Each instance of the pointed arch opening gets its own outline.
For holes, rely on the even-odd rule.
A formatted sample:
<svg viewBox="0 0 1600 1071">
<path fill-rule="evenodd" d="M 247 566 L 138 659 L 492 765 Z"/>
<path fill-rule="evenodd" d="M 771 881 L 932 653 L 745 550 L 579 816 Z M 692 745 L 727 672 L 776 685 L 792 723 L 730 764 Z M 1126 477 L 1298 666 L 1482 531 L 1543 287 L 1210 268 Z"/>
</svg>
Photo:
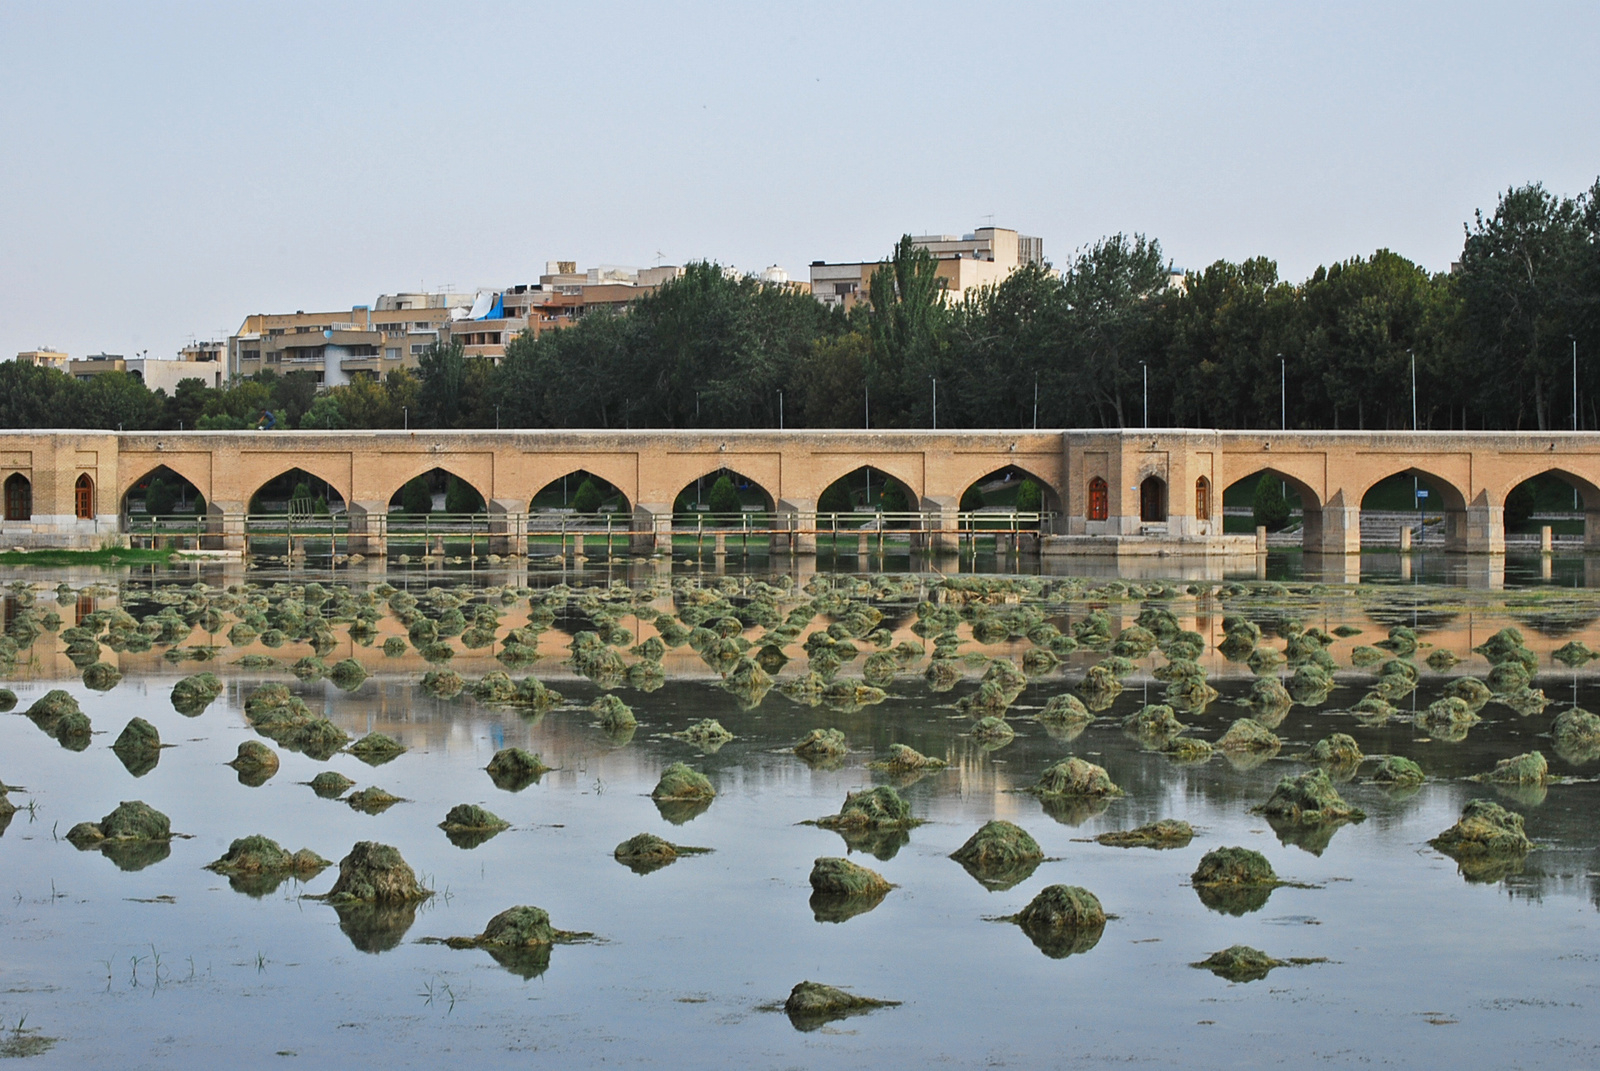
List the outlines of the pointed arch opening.
<svg viewBox="0 0 1600 1071">
<path fill-rule="evenodd" d="M 1586 543 L 1591 537 L 1587 522 L 1589 511 L 1600 510 L 1600 489 L 1590 482 L 1561 469 L 1549 469 L 1521 480 L 1505 493 L 1502 517 L 1507 546 L 1532 544 L 1540 539 L 1543 527 L 1550 527 L 1554 541 L 1570 541 L 1575 538 Z"/>
<path fill-rule="evenodd" d="M 602 477 L 580 469 L 553 480 L 536 493 L 530 501 L 529 513 L 542 513 L 567 512 L 584 515 L 612 513 L 622 516 L 631 516 L 632 507 L 625 494 L 613 484 Z"/>
<path fill-rule="evenodd" d="M 93 520 L 95 516 L 95 490 L 93 481 L 87 473 L 81 473 L 74 484 L 74 515 L 77 520 Z"/>
<path fill-rule="evenodd" d="M 418 517 L 436 513 L 464 515 L 485 513 L 486 499 L 472 483 L 441 467 L 436 467 L 409 480 L 396 489 L 389 501 L 388 510 L 391 516 Z"/>
<path fill-rule="evenodd" d="M 719 526 L 745 526 L 745 516 L 768 517 L 775 511 L 775 499 L 762 485 L 734 470 L 724 467 L 703 475 L 683 487 L 674 499 L 675 523 L 702 523 Z"/>
<path fill-rule="evenodd" d="M 1272 533 L 1304 524 L 1308 510 L 1314 512 L 1320 509 L 1321 503 L 1315 490 L 1297 478 L 1273 468 L 1263 466 L 1229 484 L 1222 493 L 1223 533 L 1247 534 L 1254 532 L 1257 527 L 1265 527 Z"/>
<path fill-rule="evenodd" d="M 281 514 L 293 516 L 329 516 L 345 513 L 346 505 L 343 495 L 327 481 L 300 468 L 291 468 L 268 480 L 255 490 L 249 501 L 249 513 L 254 514 Z"/>
<path fill-rule="evenodd" d="M 151 470 L 131 485 L 123 497 L 122 512 L 127 518 L 152 519 L 158 517 L 181 517 L 204 516 L 207 508 L 203 495 L 193 483 L 164 464 Z"/>
<path fill-rule="evenodd" d="M 849 526 L 853 520 L 864 523 L 878 520 L 880 514 L 903 514 L 916 511 L 921 507 L 916 495 L 899 479 L 872 466 L 862 466 L 839 478 L 827 486 L 817 498 L 818 515 L 838 516 L 840 526 Z M 911 522 L 901 519 L 888 522 L 892 525 L 904 525 Z"/>
<path fill-rule="evenodd" d="M 32 512 L 32 492 L 31 481 L 19 471 L 8 476 L 4 483 L 4 520 L 9 521 L 30 521 Z"/>
<path fill-rule="evenodd" d="M 960 498 L 959 507 L 962 512 L 994 511 L 999 512 L 1060 512 L 1060 496 L 1056 489 L 1047 482 L 1019 466 L 1009 464 L 980 478 L 967 487 Z"/>
</svg>

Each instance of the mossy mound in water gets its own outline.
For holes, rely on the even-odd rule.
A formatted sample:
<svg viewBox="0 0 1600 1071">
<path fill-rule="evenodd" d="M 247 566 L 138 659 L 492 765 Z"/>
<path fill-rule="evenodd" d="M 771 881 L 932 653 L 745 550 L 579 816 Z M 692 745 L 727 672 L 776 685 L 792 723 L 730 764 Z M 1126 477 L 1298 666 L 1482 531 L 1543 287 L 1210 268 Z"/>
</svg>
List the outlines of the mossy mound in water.
<svg viewBox="0 0 1600 1071">
<path fill-rule="evenodd" d="M 346 658 L 334 664 L 327 672 L 328 678 L 338 687 L 346 691 L 354 691 L 367 679 L 367 672 L 362 664 L 354 658 Z"/>
<path fill-rule="evenodd" d="M 1183 736 L 1179 736 L 1163 741 L 1158 751 L 1170 760 L 1179 764 L 1194 764 L 1204 762 L 1212 757 L 1215 748 L 1210 742 L 1200 739 Z"/>
<path fill-rule="evenodd" d="M 1269 711 L 1286 710 L 1292 705 L 1293 700 L 1288 691 L 1277 677 L 1263 676 L 1254 679 L 1251 689 L 1245 701 L 1246 705 L 1256 709 Z"/>
<path fill-rule="evenodd" d="M 1376 647 L 1368 645 L 1358 645 L 1352 649 L 1350 653 L 1352 665 L 1360 668 L 1379 663 L 1388 657 L 1387 653 Z"/>
<path fill-rule="evenodd" d="M 459 804 L 452 807 L 439 827 L 446 831 L 473 831 L 500 830 L 510 828 L 510 823 L 477 804 Z"/>
<path fill-rule="evenodd" d="M 1443 696 L 1461 699 L 1473 710 L 1479 709 L 1488 703 L 1493 696 L 1491 689 L 1477 678 L 1468 676 L 1452 679 L 1442 691 Z"/>
<path fill-rule="evenodd" d="M 247 698 L 245 705 L 246 718 L 259 733 L 292 750 L 300 751 L 320 761 L 325 760 L 350 741 L 348 735 L 327 719 L 315 714 L 283 685 L 271 684 L 259 688 Z"/>
<path fill-rule="evenodd" d="M 332 864 L 307 848 L 290 853 L 275 841 L 259 834 L 234 840 L 225 854 L 204 868 L 222 874 L 282 874 L 309 877 Z"/>
<path fill-rule="evenodd" d="M 1464 737 L 1467 730 L 1482 720 L 1465 701 L 1456 697 L 1446 696 L 1435 701 L 1415 716 L 1415 724 L 1446 739 Z"/>
<path fill-rule="evenodd" d="M 1223 847 L 1207 852 L 1191 876 L 1191 882 L 1197 886 L 1277 885 L 1278 879 L 1270 863 L 1260 852 L 1240 847 Z"/>
<path fill-rule="evenodd" d="M 679 732 L 670 734 L 676 738 L 684 740 L 704 749 L 715 749 L 734 739 L 734 735 L 723 727 L 717 720 L 708 718 L 700 721 Z"/>
<path fill-rule="evenodd" d="M 143 718 L 134 717 L 127 725 L 112 745 L 114 751 L 129 753 L 145 753 L 159 750 L 162 746 L 157 728 Z"/>
<path fill-rule="evenodd" d="M 887 759 L 868 764 L 870 768 L 906 773 L 918 771 L 943 769 L 948 765 L 945 760 L 928 757 L 905 744 L 897 743 L 889 746 Z"/>
<path fill-rule="evenodd" d="M 1425 775 L 1420 767 L 1413 761 L 1404 757 L 1391 755 L 1384 758 L 1373 772 L 1372 778 L 1374 782 L 1393 787 L 1411 787 L 1422 784 L 1425 779 Z"/>
<path fill-rule="evenodd" d="M 1246 718 L 1235 720 L 1214 746 L 1225 752 L 1264 751 L 1273 751 L 1282 745 L 1280 739 L 1261 724 L 1253 719 Z"/>
<path fill-rule="evenodd" d="M 371 786 L 352 793 L 343 800 L 353 809 L 369 814 L 379 814 L 400 802 L 405 800 L 378 786 Z"/>
<path fill-rule="evenodd" d="M 378 842 L 362 841 L 355 844 L 348 855 L 339 862 L 340 873 L 333 887 L 325 898 L 334 904 L 354 902 L 382 904 L 399 904 L 416 902 L 431 896 L 433 892 L 421 886 L 412 868 L 406 863 L 398 849 Z"/>
<path fill-rule="evenodd" d="M 1099 663 L 1088 667 L 1082 680 L 1078 686 L 1079 693 L 1086 698 L 1099 702 L 1108 703 L 1110 699 L 1121 693 L 1124 687 L 1121 680 L 1110 668 Z"/>
<path fill-rule="evenodd" d="M 911 816 L 910 805 L 892 787 L 880 786 L 869 790 L 848 793 L 843 806 L 838 814 L 818 819 L 816 825 L 829 829 L 906 829 L 920 823 Z"/>
<path fill-rule="evenodd" d="M 1428 842 L 1436 849 L 1460 861 L 1477 857 L 1520 857 L 1533 848 L 1533 844 L 1525 834 L 1523 817 L 1489 800 L 1477 799 L 1466 804 L 1459 822 Z"/>
<path fill-rule="evenodd" d="M 638 722 L 632 709 L 617 696 L 607 693 L 590 705 L 589 711 L 599 717 L 601 728 L 608 732 L 613 732 L 637 726 Z"/>
<path fill-rule="evenodd" d="M 1104 768 L 1075 757 L 1058 762 L 1045 770 L 1030 791 L 1036 795 L 1052 797 L 1088 797 L 1121 796 L 1123 792 L 1112 780 Z"/>
<path fill-rule="evenodd" d="M 804 758 L 815 759 L 830 759 L 840 757 L 847 753 L 848 748 L 842 731 L 832 728 L 824 729 L 818 728 L 812 730 L 799 742 L 793 748 L 794 753 Z"/>
<path fill-rule="evenodd" d="M 227 764 L 242 774 L 264 774 L 262 781 L 276 773 L 280 765 L 279 757 L 272 749 L 257 741 L 245 741 L 240 744 L 235 759 Z"/>
<path fill-rule="evenodd" d="M 1552 726 L 1552 735 L 1556 748 L 1564 757 L 1569 754 L 1586 755 L 1590 752 L 1600 750 L 1600 716 L 1579 707 L 1574 707 L 1557 714 Z"/>
<path fill-rule="evenodd" d="M 1596 652 L 1581 641 L 1571 641 L 1552 652 L 1552 659 L 1570 667 L 1578 667 L 1595 658 L 1600 658 L 1600 652 Z"/>
<path fill-rule="evenodd" d="M 1070 693 L 1064 693 L 1051 698 L 1043 709 L 1035 716 L 1038 721 L 1054 724 L 1085 724 L 1092 721 L 1094 717 L 1077 696 Z"/>
<path fill-rule="evenodd" d="M 982 681 L 977 690 L 961 698 L 955 705 L 961 712 L 968 715 L 1001 714 L 1008 708 L 1018 693 L 992 680 Z"/>
<path fill-rule="evenodd" d="M 846 681 L 837 681 L 827 685 L 823 690 L 821 698 L 835 708 L 851 709 L 883 702 L 887 697 L 887 693 L 882 689 Z"/>
<path fill-rule="evenodd" d="M 1439 648 L 1429 654 L 1426 661 L 1431 668 L 1439 672 L 1445 672 L 1459 663 L 1460 659 L 1452 652 L 1447 649 Z"/>
<path fill-rule="evenodd" d="M 1364 760 L 1364 756 L 1357 742 L 1351 736 L 1341 733 L 1335 733 L 1316 742 L 1303 757 L 1306 761 L 1328 766 L 1350 768 L 1357 766 Z"/>
<path fill-rule="evenodd" d="M 1280 780 L 1269 799 L 1254 811 L 1270 818 L 1290 823 L 1313 823 L 1364 819 L 1365 813 L 1348 805 L 1335 789 L 1327 772 L 1322 769 L 1315 769 L 1296 776 L 1286 776 Z"/>
<path fill-rule="evenodd" d="M 1398 715 L 1400 710 L 1382 696 L 1375 694 L 1368 694 L 1351 708 L 1351 713 L 1366 724 L 1380 724 Z"/>
<path fill-rule="evenodd" d="M 356 783 L 335 771 L 325 771 L 316 775 L 309 784 L 320 798 L 337 798 Z"/>
<path fill-rule="evenodd" d="M 460 674 L 452 670 L 431 670 L 423 676 L 420 686 L 425 693 L 438 699 L 452 699 L 465 688 L 465 681 Z M 403 649 L 404 641 L 400 641 Z"/>
<path fill-rule="evenodd" d="M 519 747 L 507 747 L 496 752 L 485 769 L 496 786 L 504 790 L 516 792 L 534 783 L 545 773 L 552 769 L 543 763 L 541 755 L 529 752 Z"/>
<path fill-rule="evenodd" d="M 1520 785 L 1542 785 L 1550 780 L 1548 761 L 1540 751 L 1533 751 L 1498 761 L 1491 771 L 1472 779 L 1495 784 Z"/>
<path fill-rule="evenodd" d="M 1164 704 L 1150 704 L 1124 718 L 1123 728 L 1143 739 L 1156 739 L 1174 736 L 1184 731 L 1188 727 L 1178 719 L 1172 707 Z"/>
<path fill-rule="evenodd" d="M 489 920 L 483 932 L 476 936 L 449 938 L 443 942 L 453 949 L 484 948 L 492 952 L 498 950 L 512 953 L 547 948 L 553 944 L 577 941 L 594 936 L 589 933 L 558 930 L 551 926 L 548 914 L 544 909 L 529 905 L 522 905 L 502 911 Z"/>
<path fill-rule="evenodd" d="M 82 678 L 85 686 L 97 691 L 106 691 L 112 689 L 122 678 L 122 674 L 112 665 L 102 662 L 95 662 L 84 668 Z"/>
<path fill-rule="evenodd" d="M 875 896 L 889 891 L 891 886 L 880 874 L 842 858 L 832 857 L 819 857 L 815 861 L 808 880 L 815 894 L 832 897 Z"/>
<path fill-rule="evenodd" d="M 1236 945 L 1224 950 L 1214 953 L 1206 959 L 1192 964 L 1195 968 L 1206 969 L 1227 980 L 1235 982 L 1246 982 L 1264 979 L 1272 969 L 1289 965 L 1291 961 L 1275 959 L 1256 949 L 1242 945 Z"/>
<path fill-rule="evenodd" d="M 69 714 L 82 714 L 81 709 L 76 699 L 64 690 L 54 689 L 39 698 L 25 711 L 25 715 L 41 729 L 48 733 L 53 733 L 56 723 Z"/>
<path fill-rule="evenodd" d="M 98 823 L 83 822 L 73 827 L 65 836 L 78 849 L 100 846 L 105 841 L 165 841 L 171 838 L 171 826 L 168 817 L 141 801 L 124 801 Z"/>
<path fill-rule="evenodd" d="M 1273 673 L 1286 662 L 1286 655 L 1274 648 L 1266 646 L 1256 647 L 1250 652 L 1246 662 L 1252 672 L 1261 675 Z"/>
<path fill-rule="evenodd" d="M 716 795 L 715 789 L 707 777 L 682 762 L 670 764 L 663 772 L 651 795 L 656 801 L 708 801 Z"/>
<path fill-rule="evenodd" d="M 1003 743 L 1012 739 L 1015 733 L 1011 726 L 1002 718 L 991 716 L 980 719 L 973 725 L 972 734 L 974 738 L 989 744 Z"/>
<path fill-rule="evenodd" d="M 614 858 L 638 874 L 646 874 L 670 864 L 682 855 L 710 853 L 711 849 L 707 848 L 676 845 L 650 833 L 640 833 L 617 845 L 613 852 Z"/>
<path fill-rule="evenodd" d="M 1501 694 L 1497 694 L 1494 701 L 1515 711 L 1518 715 L 1526 717 L 1542 713 L 1550 701 L 1541 689 L 1523 686 Z"/>
<path fill-rule="evenodd" d="M 1187 847 L 1194 835 L 1193 827 L 1185 821 L 1164 819 L 1128 830 L 1107 832 L 1094 838 L 1101 845 L 1129 848 L 1134 847 L 1146 847 L 1160 849 Z"/>
<path fill-rule="evenodd" d="M 1020 912 L 1006 920 L 1017 923 L 1041 951 L 1053 959 L 1091 950 L 1099 942 L 1106 920 L 1104 909 L 1096 896 L 1084 888 L 1059 884 L 1046 887 Z"/>
<path fill-rule="evenodd" d="M 372 765 L 379 765 L 387 762 L 408 750 L 403 744 L 383 733 L 373 732 L 352 743 L 346 750 L 351 754 Z"/>
<path fill-rule="evenodd" d="M 18 698 L 15 693 L 11 689 L 0 688 L 0 712 L 7 712 L 14 709 L 18 703 Z"/>
<path fill-rule="evenodd" d="M 806 1031 L 817 1029 L 828 1022 L 884 1007 L 897 1006 L 900 1002 L 858 996 L 836 988 L 804 980 L 794 987 L 782 1008 L 797 1030 Z"/>
<path fill-rule="evenodd" d="M 1018 826 L 1002 820 L 992 820 L 979 829 L 949 857 L 960 863 L 979 882 L 989 887 L 1004 890 L 1012 887 L 1029 877 L 1045 856 L 1034 838 Z"/>
<path fill-rule="evenodd" d="M 202 711 L 222 693 L 224 684 L 212 673 L 199 673 L 181 679 L 173 685 L 170 700 L 175 710 L 188 716 L 194 716 Z"/>
</svg>

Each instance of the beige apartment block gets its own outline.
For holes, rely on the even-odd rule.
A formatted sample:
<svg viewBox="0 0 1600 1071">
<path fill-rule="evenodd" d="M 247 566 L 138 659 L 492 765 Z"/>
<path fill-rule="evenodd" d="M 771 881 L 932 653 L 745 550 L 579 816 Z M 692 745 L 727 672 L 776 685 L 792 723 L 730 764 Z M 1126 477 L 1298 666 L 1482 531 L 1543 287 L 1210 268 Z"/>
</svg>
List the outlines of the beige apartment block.
<svg viewBox="0 0 1600 1071">
<path fill-rule="evenodd" d="M 23 363 L 52 368 L 67 373 L 70 359 L 67 353 L 60 351 L 56 351 L 47 347 L 43 347 L 35 350 L 19 352 L 14 359 Z"/>
<path fill-rule="evenodd" d="M 913 236 L 913 244 L 928 251 L 936 260 L 936 276 L 947 301 L 956 303 L 970 290 L 996 285 L 1025 264 L 1044 264 L 1043 239 L 1020 234 L 1014 230 L 990 226 L 964 236 L 936 235 Z M 867 299 L 872 275 L 884 261 L 840 263 L 817 261 L 810 266 L 810 291 L 819 302 L 848 309 Z"/>
</svg>

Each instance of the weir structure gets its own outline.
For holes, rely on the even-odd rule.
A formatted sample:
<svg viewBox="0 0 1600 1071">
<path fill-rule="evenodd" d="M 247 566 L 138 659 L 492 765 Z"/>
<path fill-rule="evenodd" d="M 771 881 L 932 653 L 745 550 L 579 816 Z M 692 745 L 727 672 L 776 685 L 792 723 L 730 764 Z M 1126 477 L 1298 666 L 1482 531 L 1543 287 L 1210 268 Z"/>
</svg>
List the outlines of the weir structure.
<svg viewBox="0 0 1600 1071">
<path fill-rule="evenodd" d="M 253 531 L 252 506 L 266 486 L 294 472 L 314 481 L 335 508 L 349 553 L 386 554 L 400 490 L 420 476 L 440 471 L 474 492 L 481 539 L 498 554 L 518 554 L 560 514 L 534 502 L 541 490 L 580 474 L 607 484 L 615 500 L 604 526 L 626 536 L 634 553 L 662 552 L 685 530 L 684 492 L 726 472 L 755 499 L 743 532 L 784 553 L 815 552 L 818 533 L 840 528 L 838 513 L 822 508 L 825 489 L 856 474 L 900 486 L 906 509 L 877 523 L 929 552 L 952 551 L 985 515 L 961 507 L 972 486 L 1031 479 L 1041 491 L 1036 510 L 998 512 L 1045 556 L 1230 555 L 1256 551 L 1254 536 L 1223 531 L 1223 491 L 1270 474 L 1298 493 L 1303 511 L 1302 545 L 1309 554 L 1346 555 L 1361 551 L 1360 505 L 1367 490 L 1395 475 L 1414 475 L 1438 492 L 1427 511 L 1443 518 L 1446 551 L 1488 555 L 1503 554 L 1505 499 L 1523 481 L 1552 474 L 1572 486 L 1584 524 L 1584 550 L 1600 549 L 1600 432 L 1237 431 L 1189 429 L 1024 431 L 640 430 L 114 432 L 58 430 L 0 432 L 0 483 L 4 489 L 0 541 L 5 547 L 93 547 L 125 541 L 140 522 L 129 496 L 162 472 L 203 496 L 203 509 L 188 521 L 202 547 L 243 550 Z M 860 505 L 851 507 L 849 527 L 862 527 Z"/>
</svg>

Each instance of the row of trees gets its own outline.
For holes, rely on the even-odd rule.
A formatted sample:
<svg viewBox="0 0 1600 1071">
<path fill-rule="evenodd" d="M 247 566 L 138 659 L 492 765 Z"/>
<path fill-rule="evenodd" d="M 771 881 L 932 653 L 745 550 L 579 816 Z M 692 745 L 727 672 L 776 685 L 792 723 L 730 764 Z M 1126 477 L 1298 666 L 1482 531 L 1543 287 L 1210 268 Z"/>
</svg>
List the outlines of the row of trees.
<svg viewBox="0 0 1600 1071">
<path fill-rule="evenodd" d="M 871 280 L 867 299 L 847 314 L 804 295 L 699 262 L 621 315 L 594 313 L 571 328 L 512 340 L 499 366 L 449 347 L 431 347 L 416 371 L 319 391 L 309 373 L 263 374 L 218 390 L 186 380 L 170 398 L 113 373 L 79 383 L 46 368 L 0 364 L 0 427 L 252 428 L 271 409 L 281 427 L 348 428 L 441 427 L 930 427 L 951 427 L 1100 427 L 1136 426 L 1408 428 L 1414 420 L 1420 428 L 1548 428 L 1600 426 L 1600 184 L 1575 196 L 1556 195 L 1536 184 L 1508 190 L 1490 215 L 1474 216 L 1455 272 L 1433 274 L 1389 249 L 1319 268 L 1300 284 L 1283 280 L 1269 258 L 1218 262 L 1173 284 L 1160 244 L 1141 235 L 1114 235 L 1076 253 L 1058 273 L 1035 265 L 956 303 L 945 302 L 933 257 L 904 238 Z M 1579 357 L 1577 395 L 1571 386 L 1574 346 Z"/>
</svg>

